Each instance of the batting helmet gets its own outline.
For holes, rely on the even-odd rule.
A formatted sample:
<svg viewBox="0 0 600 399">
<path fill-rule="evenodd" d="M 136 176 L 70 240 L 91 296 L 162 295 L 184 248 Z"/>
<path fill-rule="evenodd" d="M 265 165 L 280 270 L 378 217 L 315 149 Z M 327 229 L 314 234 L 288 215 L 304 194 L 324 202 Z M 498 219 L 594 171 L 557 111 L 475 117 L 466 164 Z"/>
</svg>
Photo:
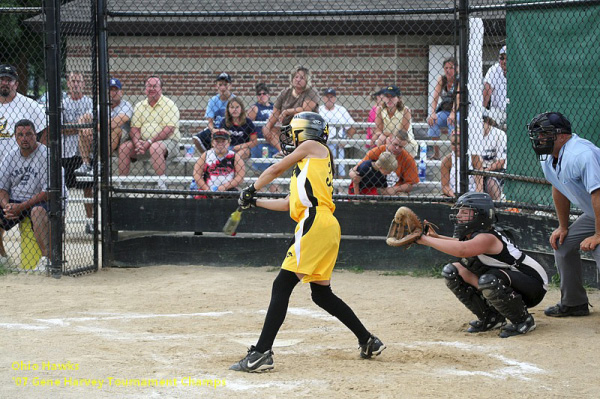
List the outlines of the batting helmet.
<svg viewBox="0 0 600 399">
<path fill-rule="evenodd" d="M 281 130 L 280 140 L 282 152 L 286 155 L 294 151 L 295 148 L 303 142 L 309 140 L 315 140 L 325 144 L 327 141 L 329 132 L 327 123 L 318 113 L 310 112 L 302 112 L 295 115 L 292 119 L 289 125 L 283 126 Z"/>
</svg>

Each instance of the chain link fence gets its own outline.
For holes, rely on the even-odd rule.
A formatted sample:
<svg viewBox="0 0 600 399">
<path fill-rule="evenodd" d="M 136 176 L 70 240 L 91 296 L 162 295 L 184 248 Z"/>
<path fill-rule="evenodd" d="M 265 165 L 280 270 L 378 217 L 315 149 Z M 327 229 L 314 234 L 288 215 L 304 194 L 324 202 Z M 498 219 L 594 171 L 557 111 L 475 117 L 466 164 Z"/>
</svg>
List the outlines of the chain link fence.
<svg viewBox="0 0 600 399">
<path fill-rule="evenodd" d="M 280 157 L 279 129 L 301 110 L 319 112 L 330 125 L 329 146 L 336 160 L 334 186 L 337 198 L 449 202 L 467 190 L 488 191 L 500 207 L 539 212 L 551 212 L 551 195 L 527 136 L 526 123 L 537 113 L 552 110 L 561 111 L 570 119 L 577 134 L 598 144 L 597 134 L 600 79 L 597 73 L 600 1 L 513 1 L 455 0 L 405 1 L 400 3 L 349 1 L 290 2 L 248 1 L 242 5 L 227 1 L 208 5 L 180 0 L 166 2 L 77 0 L 60 4 L 60 75 L 63 79 L 61 156 L 68 201 L 64 215 L 64 273 L 78 273 L 98 265 L 98 215 L 99 195 L 101 164 L 110 177 L 111 195 L 179 197 L 193 195 L 199 199 L 239 190 L 252 182 Z M 15 66 L 19 92 L 46 106 L 43 45 L 46 16 L 38 9 L 14 8 L 25 6 L 42 7 L 41 2 L 15 2 L 0 9 L 6 32 L 2 34 L 3 64 Z M 6 257 L 19 270 L 22 238 L 20 228 L 5 232 Z M 105 109 L 108 115 L 106 155 L 101 154 L 98 110 Z M 280 195 L 288 191 L 289 174 L 284 174 L 263 191 Z M 106 79 L 106 93 L 99 93 L 100 81 Z M 99 81 L 97 70 L 108 72 Z"/>
<path fill-rule="evenodd" d="M 51 25 L 45 11 L 50 2 L 17 0 L 2 3 L 0 14 L 3 28 L 0 38 L 3 57 L 0 68 L 0 137 L 2 164 L 0 168 L 0 193 L 3 211 L 2 223 L 3 245 L 0 249 L 2 269 L 18 272 L 52 272 L 56 276 L 63 274 L 76 274 L 97 269 L 97 249 L 94 245 L 94 209 L 98 179 L 88 183 L 78 183 L 74 173 L 83 159 L 86 140 L 93 140 L 97 118 L 97 91 L 95 64 L 95 39 L 92 15 L 92 2 L 84 2 L 83 22 Z M 49 60 L 45 58 L 46 34 L 57 27 L 64 41 L 57 47 L 56 59 L 63 60 L 56 73 L 60 75 L 63 87 L 58 97 L 61 102 L 62 135 L 51 131 L 48 117 L 50 113 L 48 89 Z M 53 189 L 50 175 L 52 170 L 59 171 L 62 188 Z M 51 211 L 51 197 L 55 192 L 59 211 Z M 51 246 L 51 236 L 60 239 L 62 246 Z M 59 154 L 52 154 L 51 148 L 60 149 Z M 55 164 L 51 162 L 52 155 L 57 155 Z M 55 248 L 60 248 L 60 254 L 54 253 Z M 77 47 L 70 37 L 76 37 Z M 64 1 L 65 10 L 70 9 Z"/>
<path fill-rule="evenodd" d="M 108 0 L 109 65 L 111 77 L 119 78 L 129 103 L 139 106 L 149 97 L 145 85 L 152 74 L 160 78 L 163 95 L 178 108 L 171 113 L 174 132 L 166 142 L 167 158 L 163 168 L 163 151 L 158 162 L 130 162 L 122 151 L 112 177 L 116 187 L 157 188 L 161 190 L 236 190 L 250 183 L 280 156 L 279 127 L 289 122 L 291 115 L 302 110 L 319 112 L 330 125 L 329 146 L 337 162 L 334 186 L 338 194 L 380 195 L 379 199 L 430 201 L 451 200 L 466 190 L 488 191 L 501 207 L 545 209 L 552 203 L 526 134 L 525 124 L 536 114 L 547 110 L 570 110 L 572 102 L 583 102 L 566 94 L 580 92 L 583 85 L 563 85 L 583 75 L 591 87 L 598 87 L 598 78 L 592 72 L 599 53 L 595 45 L 572 46 L 574 36 L 590 37 L 589 28 L 598 11 L 598 1 L 566 2 L 406 1 L 392 7 L 386 3 L 338 1 L 305 4 L 250 1 L 240 11 L 227 1 L 207 8 L 187 1 L 148 5 L 142 10 L 134 2 Z M 141 150 L 150 154 L 162 137 L 158 128 L 147 134 L 142 126 Z M 584 137 L 596 138 L 583 132 L 590 112 L 566 112 Z M 229 132 L 230 142 L 212 150 L 211 134 L 221 128 Z M 286 192 L 290 177 L 285 174 L 264 191 Z M 383 151 L 391 152 L 395 161 L 377 162 Z M 582 105 L 582 110 L 597 98 L 590 92 Z M 533 58 L 544 60 L 547 56 L 558 62 L 531 63 Z M 120 145 L 132 154 L 133 143 Z M 464 119 L 464 134 L 456 135 L 458 129 Z M 463 20 L 459 9 L 468 4 Z M 537 94 L 541 89 L 546 96 L 542 102 Z M 550 37 L 544 26 L 553 25 Z M 229 159 L 226 146 L 235 154 Z"/>
<path fill-rule="evenodd" d="M 0 22 L 3 28 L 0 33 L 0 47 L 2 56 L 0 68 L 0 203 L 1 207 L 0 246 L 0 270 L 10 269 L 31 271 L 46 270 L 49 256 L 49 233 L 48 206 L 46 195 L 48 184 L 48 153 L 46 147 L 38 145 L 36 138 L 46 133 L 47 122 L 44 108 L 33 99 L 38 97 L 43 86 L 44 68 L 43 37 L 41 33 L 35 33 L 27 29 L 24 24 L 26 20 L 41 12 L 41 3 L 23 4 L 16 2 L 2 2 L 0 9 Z"/>
<path fill-rule="evenodd" d="M 450 152 L 447 130 L 443 128 L 441 140 L 428 134 L 429 96 L 436 88 L 429 82 L 439 74 L 442 58 L 456 54 L 458 43 L 456 14 L 452 2 L 430 2 L 426 9 L 420 1 L 392 9 L 383 3 L 323 2 L 308 6 L 280 2 L 274 10 L 270 2 L 247 2 L 243 10 L 232 12 L 232 4 L 226 2 L 206 8 L 186 2 L 150 5 L 141 13 L 130 3 L 108 1 L 109 55 L 110 74 L 123 84 L 126 98 L 139 109 L 149 97 L 144 85 L 152 74 L 161 78 L 163 95 L 177 106 L 179 124 L 167 141 L 168 153 L 166 170 L 155 162 L 128 162 L 134 143 L 121 144 L 117 173 L 112 176 L 116 186 L 213 191 L 236 190 L 249 184 L 280 156 L 279 129 L 301 110 L 319 112 L 329 124 L 329 145 L 336 162 L 334 189 L 340 194 L 358 193 L 435 198 L 442 195 L 440 176 L 441 158 Z M 383 175 L 377 171 L 380 152 L 392 150 L 393 161 Z M 282 175 L 265 192 L 288 192 L 289 175 Z M 159 129 L 145 135 L 142 125 L 141 146 L 157 147 L 152 141 L 161 141 Z M 229 138 L 215 140 L 225 142 L 213 148 L 213 134 L 221 128 L 229 132 Z M 419 144 L 431 147 L 422 158 L 419 154 Z M 360 168 L 356 168 L 366 156 L 373 161 Z M 405 131 L 403 138 L 394 137 L 400 129 Z M 138 123 L 133 112 L 132 131 Z"/>
</svg>

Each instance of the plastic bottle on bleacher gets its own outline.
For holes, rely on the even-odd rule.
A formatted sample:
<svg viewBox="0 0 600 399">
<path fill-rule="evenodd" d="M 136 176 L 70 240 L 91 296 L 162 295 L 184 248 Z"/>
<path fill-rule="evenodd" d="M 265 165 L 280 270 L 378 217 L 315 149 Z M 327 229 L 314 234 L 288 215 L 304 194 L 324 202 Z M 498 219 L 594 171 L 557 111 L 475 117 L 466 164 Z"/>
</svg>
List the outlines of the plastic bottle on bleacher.
<svg viewBox="0 0 600 399">
<path fill-rule="evenodd" d="M 186 152 L 185 156 L 188 158 L 190 158 L 194 156 L 194 146 L 193 144 L 191 145 L 187 145 L 186 148 Z"/>
<path fill-rule="evenodd" d="M 195 180 L 192 180 L 192 181 L 189 187 L 190 191 L 196 191 L 198 190 L 198 186 Z"/>
<path fill-rule="evenodd" d="M 420 158 L 418 168 L 418 174 L 420 182 L 425 182 L 426 180 L 426 172 L 427 150 L 427 145 L 425 144 L 421 144 L 420 151 Z"/>
</svg>

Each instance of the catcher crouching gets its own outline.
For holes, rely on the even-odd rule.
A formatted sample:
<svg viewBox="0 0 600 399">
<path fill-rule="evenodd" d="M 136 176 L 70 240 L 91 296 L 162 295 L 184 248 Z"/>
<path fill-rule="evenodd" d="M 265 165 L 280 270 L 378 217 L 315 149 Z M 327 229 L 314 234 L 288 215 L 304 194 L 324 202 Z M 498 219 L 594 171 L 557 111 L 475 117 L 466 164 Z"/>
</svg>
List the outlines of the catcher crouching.
<svg viewBox="0 0 600 399">
<path fill-rule="evenodd" d="M 399 219 L 397 213 L 388 235 L 387 244 L 394 246 L 410 245 L 410 241 L 430 247 L 462 259 L 458 262 L 449 263 L 443 267 L 442 273 L 448 287 L 465 306 L 479 318 L 470 322 L 468 332 L 475 333 L 501 328 L 499 336 L 503 338 L 524 334 L 535 329 L 536 324 L 528 309 L 540 303 L 546 294 L 548 278 L 544 268 L 536 261 L 524 253 L 498 228 L 493 225 L 497 220 L 494 203 L 487 193 L 469 192 L 460 197 L 452 209 L 450 220 L 455 223 L 453 238 L 437 234 L 430 226 L 424 228 L 414 213 L 409 210 L 414 216 L 402 212 Z M 507 326 L 506 318 L 512 323 Z M 403 219 L 405 224 L 400 226 Z"/>
</svg>

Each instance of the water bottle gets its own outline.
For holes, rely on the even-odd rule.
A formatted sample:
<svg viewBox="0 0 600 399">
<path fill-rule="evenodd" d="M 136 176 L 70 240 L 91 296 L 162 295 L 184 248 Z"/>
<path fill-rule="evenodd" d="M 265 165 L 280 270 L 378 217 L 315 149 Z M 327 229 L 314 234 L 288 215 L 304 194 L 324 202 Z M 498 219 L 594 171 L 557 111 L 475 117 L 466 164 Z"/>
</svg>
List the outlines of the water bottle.
<svg viewBox="0 0 600 399">
<path fill-rule="evenodd" d="M 198 186 L 195 180 L 192 180 L 191 184 L 190 182 L 189 190 L 192 191 L 196 191 L 198 190 Z"/>
<path fill-rule="evenodd" d="M 192 158 L 194 155 L 194 145 L 187 145 L 186 148 L 186 155 L 185 153 L 186 158 Z"/>
<path fill-rule="evenodd" d="M 262 148 L 262 158 L 268 158 L 269 156 L 269 149 L 267 145 L 264 145 Z"/>
<path fill-rule="evenodd" d="M 421 145 L 420 155 L 420 159 L 418 167 L 418 174 L 420 182 L 425 182 L 426 180 L 426 169 L 427 151 L 427 147 L 426 143 Z"/>
</svg>

